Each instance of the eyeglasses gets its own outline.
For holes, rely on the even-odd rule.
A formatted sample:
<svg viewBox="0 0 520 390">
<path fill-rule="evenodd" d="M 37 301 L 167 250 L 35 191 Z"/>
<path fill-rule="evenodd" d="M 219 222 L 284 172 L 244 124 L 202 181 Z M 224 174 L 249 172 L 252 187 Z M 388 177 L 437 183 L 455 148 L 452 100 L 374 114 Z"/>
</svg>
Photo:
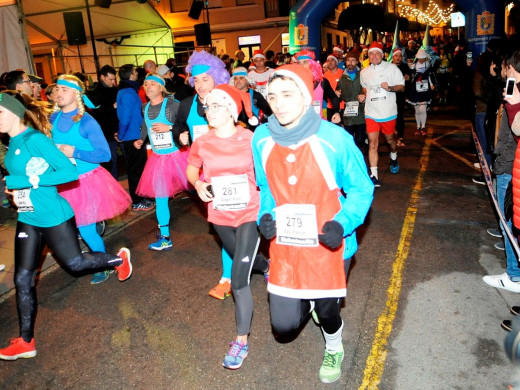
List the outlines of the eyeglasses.
<svg viewBox="0 0 520 390">
<path fill-rule="evenodd" d="M 210 112 L 208 111 L 217 112 L 221 107 L 225 107 L 224 105 L 220 105 L 215 103 L 214 104 L 208 105 L 203 105 L 204 112 Z"/>
<path fill-rule="evenodd" d="M 29 79 L 25 80 L 24 80 L 20 83 L 31 83 L 31 80 Z"/>
</svg>

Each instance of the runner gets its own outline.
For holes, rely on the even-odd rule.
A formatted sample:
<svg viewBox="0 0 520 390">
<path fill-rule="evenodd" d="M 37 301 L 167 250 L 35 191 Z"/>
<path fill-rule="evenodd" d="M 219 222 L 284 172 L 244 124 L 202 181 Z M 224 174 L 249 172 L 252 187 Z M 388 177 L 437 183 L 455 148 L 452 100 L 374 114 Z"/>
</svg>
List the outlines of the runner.
<svg viewBox="0 0 520 390">
<path fill-rule="evenodd" d="M 236 307 L 235 312 L 237 327 L 237 335 L 223 361 L 223 367 L 230 369 L 239 369 L 248 353 L 248 339 L 253 311 L 253 301 L 249 283 L 253 264 L 265 273 L 268 269 L 268 262 L 262 257 L 256 255 L 260 239 L 256 222 L 259 206 L 259 194 L 256 186 L 251 147 L 252 132 L 236 124 L 243 103 L 249 118 L 253 117 L 249 95 L 229 85 L 220 85 L 213 89 L 205 98 L 205 109 L 207 118 L 212 130 L 195 141 L 191 148 L 187 173 L 188 179 L 196 189 L 199 196 L 204 202 L 210 202 L 208 209 L 208 221 L 212 223 L 227 251 L 233 256 L 232 279 L 232 289 Z M 204 171 L 204 181 L 199 179 L 199 172 L 202 167 Z"/>
<path fill-rule="evenodd" d="M 257 182 L 260 190 L 259 230 L 270 241 L 270 253 L 271 263 L 268 287 L 272 328 L 280 337 L 296 334 L 314 309 L 321 326 L 326 345 L 324 359 L 318 375 L 323 383 L 335 382 L 341 375 L 341 364 L 344 354 L 342 340 L 343 323 L 340 313 L 341 299 L 346 296 L 346 277 L 351 258 L 357 250 L 355 229 L 362 224 L 371 204 L 374 188 L 367 173 L 363 157 L 350 135 L 341 128 L 321 119 L 312 108 L 313 78 L 311 72 L 298 65 L 292 64 L 277 68 L 268 83 L 268 99 L 274 115 L 270 117 L 268 123 L 257 128 L 254 134 L 252 144 Z"/>
<path fill-rule="evenodd" d="M 142 147 L 144 141 L 148 136 L 153 152 L 147 161 L 136 191 L 139 196 L 148 197 L 155 197 L 156 203 L 156 212 L 160 233 L 157 241 L 150 244 L 147 249 L 159 251 L 173 249 L 169 228 L 170 214 L 168 198 L 188 189 L 185 172 L 187 167 L 188 151 L 187 147 L 180 149 L 174 144 L 171 131 L 177 114 L 179 102 L 170 97 L 165 88 L 165 81 L 160 75 L 153 73 L 146 76 L 144 83 L 144 89 L 147 97 L 150 101 L 144 108 L 144 119 L 140 138 L 133 143 L 138 150 Z"/>
<path fill-rule="evenodd" d="M 225 65 L 220 59 L 204 51 L 193 53 L 189 60 L 185 71 L 192 74 L 187 81 L 195 88 L 196 94 L 183 100 L 179 107 L 173 130 L 174 139 L 179 145 L 183 146 L 188 145 L 202 135 L 209 131 L 209 126 L 204 114 L 203 103 L 204 99 L 216 86 L 229 83 L 230 73 L 226 70 Z M 224 300 L 231 292 L 231 281 L 232 259 L 223 247 L 222 252 L 222 261 L 223 271 L 222 276 L 218 284 L 207 293 L 217 299 Z"/>
<path fill-rule="evenodd" d="M 123 213 L 131 203 L 131 199 L 129 195 L 107 170 L 100 166 L 100 163 L 109 161 L 111 157 L 110 151 L 106 140 L 99 125 L 85 110 L 83 99 L 91 106 L 90 101 L 84 95 L 84 85 L 79 79 L 71 75 L 60 75 L 57 82 L 58 95 L 54 113 L 51 117 L 52 126 L 52 138 L 59 148 L 76 166 L 79 176 L 77 181 L 60 185 L 58 189 L 60 193 L 69 203 L 74 211 L 77 225 L 82 238 L 93 252 L 105 252 L 105 243 L 96 229 L 96 223 L 102 221 L 110 219 Z M 93 275 L 91 283 L 96 284 L 103 282 L 109 277 L 110 271 L 102 271 Z"/>
<path fill-rule="evenodd" d="M 78 179 L 77 170 L 57 148 L 50 139 L 50 124 L 47 118 L 49 113 L 45 103 L 34 100 L 27 95 L 12 91 L 4 91 L 0 96 L 0 133 L 7 133 L 11 137 L 5 161 L 9 174 L 6 178 L 6 185 L 18 207 L 18 219 L 15 240 L 15 271 L 14 278 L 19 318 L 20 337 L 13 339 L 8 347 L 0 350 L 0 359 L 11 360 L 36 356 L 34 328 L 37 304 L 35 280 L 43 248 L 47 244 L 59 261 L 67 270 L 75 272 L 98 269 L 115 268 L 120 282 L 128 279 L 133 271 L 128 248 L 121 248 L 116 256 L 98 252 L 90 253 L 82 253 L 79 245 L 73 211 L 67 201 L 58 194 L 56 185 Z"/>
</svg>

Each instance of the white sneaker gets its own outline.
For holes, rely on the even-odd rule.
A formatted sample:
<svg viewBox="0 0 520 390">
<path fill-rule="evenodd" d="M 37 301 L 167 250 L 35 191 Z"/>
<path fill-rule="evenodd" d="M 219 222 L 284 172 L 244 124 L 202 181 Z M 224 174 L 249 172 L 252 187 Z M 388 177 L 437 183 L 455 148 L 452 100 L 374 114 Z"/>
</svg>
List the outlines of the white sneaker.
<svg viewBox="0 0 520 390">
<path fill-rule="evenodd" d="M 513 282 L 506 273 L 498 275 L 488 275 L 483 277 L 483 281 L 487 284 L 493 287 L 498 288 L 504 289 L 516 293 L 520 293 L 520 282 Z"/>
</svg>

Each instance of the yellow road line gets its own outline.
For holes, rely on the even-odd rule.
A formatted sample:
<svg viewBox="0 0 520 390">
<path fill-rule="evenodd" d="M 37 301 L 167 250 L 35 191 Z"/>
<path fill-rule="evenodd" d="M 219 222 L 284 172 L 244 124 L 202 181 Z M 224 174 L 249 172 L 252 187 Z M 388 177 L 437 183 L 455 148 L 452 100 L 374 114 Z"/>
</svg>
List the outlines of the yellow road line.
<svg viewBox="0 0 520 390">
<path fill-rule="evenodd" d="M 420 161 L 420 169 L 418 173 L 416 182 L 413 188 L 406 214 L 395 259 L 392 268 L 392 273 L 389 286 L 387 290 L 387 301 L 384 309 L 378 319 L 377 327 L 372 346 L 371 351 L 367 359 L 362 383 L 359 389 L 377 389 L 382 377 L 387 351 L 387 347 L 388 339 L 391 333 L 394 319 L 397 311 L 402 284 L 402 274 L 408 255 L 415 224 L 416 215 L 419 196 L 422 189 L 424 175 L 426 171 L 430 155 L 432 130 L 429 130 L 421 156 Z"/>
</svg>

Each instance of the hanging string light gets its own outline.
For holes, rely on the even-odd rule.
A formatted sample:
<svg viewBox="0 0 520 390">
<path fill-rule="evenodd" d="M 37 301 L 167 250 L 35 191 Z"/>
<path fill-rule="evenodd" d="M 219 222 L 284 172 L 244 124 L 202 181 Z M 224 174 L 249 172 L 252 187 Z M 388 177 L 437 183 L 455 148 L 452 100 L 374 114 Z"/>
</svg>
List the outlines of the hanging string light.
<svg viewBox="0 0 520 390">
<path fill-rule="evenodd" d="M 442 9 L 432 0 L 430 0 L 427 8 L 425 11 L 421 11 L 416 8 L 409 6 L 403 6 L 401 9 L 402 16 L 407 18 L 414 17 L 419 22 L 425 24 L 429 24 L 432 26 L 438 26 L 446 23 L 450 20 L 450 16 L 453 11 L 454 6 L 453 2 L 448 8 Z"/>
</svg>

